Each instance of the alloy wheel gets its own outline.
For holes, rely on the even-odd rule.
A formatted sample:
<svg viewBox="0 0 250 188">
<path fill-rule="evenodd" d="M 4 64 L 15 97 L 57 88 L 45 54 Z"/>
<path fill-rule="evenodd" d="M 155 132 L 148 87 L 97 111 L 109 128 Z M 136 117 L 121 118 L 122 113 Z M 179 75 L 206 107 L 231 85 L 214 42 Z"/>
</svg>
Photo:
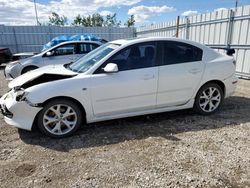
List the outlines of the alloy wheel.
<svg viewBox="0 0 250 188">
<path fill-rule="evenodd" d="M 71 107 L 65 104 L 57 104 L 52 106 L 44 113 L 43 120 L 43 124 L 45 129 L 49 132 L 54 135 L 62 135 L 66 134 L 72 130 L 73 130 L 77 123 L 77 115 L 74 109 Z"/>
<path fill-rule="evenodd" d="M 221 102 L 222 98 L 220 91 L 215 87 L 207 87 L 202 93 L 200 96 L 199 101 L 199 105 L 201 109 L 205 112 L 211 113 L 212 112 L 216 110 L 219 106 Z"/>
</svg>

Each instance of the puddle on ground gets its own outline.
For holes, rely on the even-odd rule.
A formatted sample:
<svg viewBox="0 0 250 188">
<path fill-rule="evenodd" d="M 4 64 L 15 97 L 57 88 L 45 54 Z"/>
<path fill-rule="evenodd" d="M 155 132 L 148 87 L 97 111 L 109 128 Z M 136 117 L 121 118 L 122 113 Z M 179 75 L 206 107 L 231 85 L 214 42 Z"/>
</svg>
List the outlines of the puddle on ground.
<svg viewBox="0 0 250 188">
<path fill-rule="evenodd" d="M 23 164 L 19 166 L 15 169 L 15 174 L 20 177 L 26 177 L 30 176 L 35 172 L 36 168 L 36 166 L 32 164 Z"/>
</svg>

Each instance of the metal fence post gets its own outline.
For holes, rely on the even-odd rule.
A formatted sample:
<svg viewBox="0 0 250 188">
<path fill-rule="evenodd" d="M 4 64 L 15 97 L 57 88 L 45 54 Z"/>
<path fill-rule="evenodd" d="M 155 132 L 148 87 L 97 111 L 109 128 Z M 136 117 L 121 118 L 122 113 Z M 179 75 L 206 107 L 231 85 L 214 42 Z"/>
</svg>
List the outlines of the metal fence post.
<svg viewBox="0 0 250 188">
<path fill-rule="evenodd" d="M 179 37 L 179 33 L 180 23 L 180 16 L 177 16 L 176 25 L 176 35 L 175 35 L 177 39 Z"/>
<path fill-rule="evenodd" d="M 52 35 L 52 31 L 51 27 L 53 26 L 48 26 L 49 28 L 49 32 L 50 40 L 52 40 L 53 36 Z"/>
<path fill-rule="evenodd" d="M 17 40 L 15 29 L 13 26 L 13 31 L 14 39 L 15 43 L 16 53 L 19 53 L 18 45 Z"/>
<path fill-rule="evenodd" d="M 185 35 L 187 41 L 188 39 L 189 41 L 190 30 L 189 32 L 190 28 L 190 22 L 189 17 L 186 17 L 185 30 L 186 28 L 186 37 Z"/>
<path fill-rule="evenodd" d="M 232 40 L 233 31 L 234 19 L 234 14 L 235 14 L 233 10 L 231 8 L 229 16 L 229 21 L 228 21 L 229 23 L 227 37 L 227 44 L 226 44 L 228 48 L 231 46 Z"/>
<path fill-rule="evenodd" d="M 136 29 L 137 28 L 133 27 L 133 37 L 137 37 L 137 34 Z"/>
<path fill-rule="evenodd" d="M 108 27 L 108 39 L 109 37 L 108 41 L 111 41 L 111 27 Z"/>
</svg>

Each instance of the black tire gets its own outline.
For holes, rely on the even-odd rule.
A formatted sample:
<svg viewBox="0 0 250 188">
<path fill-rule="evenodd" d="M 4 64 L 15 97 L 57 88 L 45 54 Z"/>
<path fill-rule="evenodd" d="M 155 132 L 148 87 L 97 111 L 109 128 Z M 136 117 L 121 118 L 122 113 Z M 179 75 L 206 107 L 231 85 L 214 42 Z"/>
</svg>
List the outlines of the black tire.
<svg viewBox="0 0 250 188">
<path fill-rule="evenodd" d="M 196 113 L 203 115 L 209 115 L 214 113 L 218 111 L 224 99 L 224 94 L 221 88 L 218 84 L 214 83 L 209 83 L 201 87 L 196 96 L 194 106 L 193 108 Z M 210 95 L 206 92 L 209 92 L 209 88 L 215 88 L 214 92 L 212 96 L 209 96 Z M 208 97 L 209 95 L 208 99 L 204 99 L 203 97 L 204 97 L 203 91 Z M 212 107 L 210 112 L 210 106 L 217 106 L 212 109 Z M 219 99 L 217 96 L 220 96 L 220 101 Z M 216 98 L 216 100 L 213 100 L 213 98 Z M 211 103 L 209 102 L 212 102 L 212 105 L 210 105 Z M 218 105 L 217 103 L 218 101 Z M 207 106 L 206 104 L 207 102 Z"/>
<path fill-rule="evenodd" d="M 27 66 L 29 67 L 25 67 L 21 72 L 21 74 L 24 74 L 33 70 L 37 69 L 39 67 L 33 66 Z"/>
<path fill-rule="evenodd" d="M 83 121 L 83 115 L 81 110 L 78 106 L 78 105 L 73 102 L 73 101 L 65 99 L 55 99 L 45 104 L 43 108 L 39 113 L 37 119 L 37 125 L 41 132 L 50 137 L 57 138 L 61 138 L 66 137 L 71 135 L 77 130 L 78 130 L 81 125 Z M 61 131 L 63 127 L 68 128 L 63 122 L 64 121 L 60 115 L 60 121 L 51 123 L 51 124 L 46 126 L 44 122 L 46 118 L 44 120 L 44 115 L 52 112 L 52 115 L 55 120 L 55 116 L 54 116 L 52 111 L 50 110 L 51 108 L 56 106 L 57 105 L 61 105 L 61 107 L 70 107 L 75 114 L 77 118 L 76 117 L 76 122 L 73 128 L 68 132 L 63 133 L 61 134 L 58 130 L 58 133 L 52 133 L 52 131 L 56 126 L 59 122 Z M 49 131 L 50 127 L 52 130 Z M 56 125 L 53 125 L 53 123 L 56 124 Z M 71 118 L 73 117 L 68 116 Z"/>
</svg>

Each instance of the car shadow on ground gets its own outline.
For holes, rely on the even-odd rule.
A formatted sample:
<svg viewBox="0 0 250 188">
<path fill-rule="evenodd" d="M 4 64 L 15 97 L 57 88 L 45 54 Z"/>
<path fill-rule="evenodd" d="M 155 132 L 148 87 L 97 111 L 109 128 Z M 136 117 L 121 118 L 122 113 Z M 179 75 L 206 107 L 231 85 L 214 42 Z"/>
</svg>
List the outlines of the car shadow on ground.
<svg viewBox="0 0 250 188">
<path fill-rule="evenodd" d="M 229 126 L 236 126 L 250 121 L 250 98 L 235 96 L 225 100 L 223 105 L 219 112 L 209 116 L 203 116 L 193 113 L 192 110 L 187 110 L 164 113 L 155 114 L 135 117 L 109 121 L 91 124 L 80 130 L 71 137 L 60 139 L 54 139 L 44 136 L 38 131 L 29 132 L 21 130 L 19 130 L 20 137 L 26 144 L 37 145 L 59 151 L 66 152 L 72 149 L 95 147 L 120 143 L 125 141 L 145 139 L 151 137 L 161 137 L 174 142 L 178 142 L 182 140 L 178 136 L 179 133 L 200 131 L 206 130 L 217 129 Z"/>
</svg>

